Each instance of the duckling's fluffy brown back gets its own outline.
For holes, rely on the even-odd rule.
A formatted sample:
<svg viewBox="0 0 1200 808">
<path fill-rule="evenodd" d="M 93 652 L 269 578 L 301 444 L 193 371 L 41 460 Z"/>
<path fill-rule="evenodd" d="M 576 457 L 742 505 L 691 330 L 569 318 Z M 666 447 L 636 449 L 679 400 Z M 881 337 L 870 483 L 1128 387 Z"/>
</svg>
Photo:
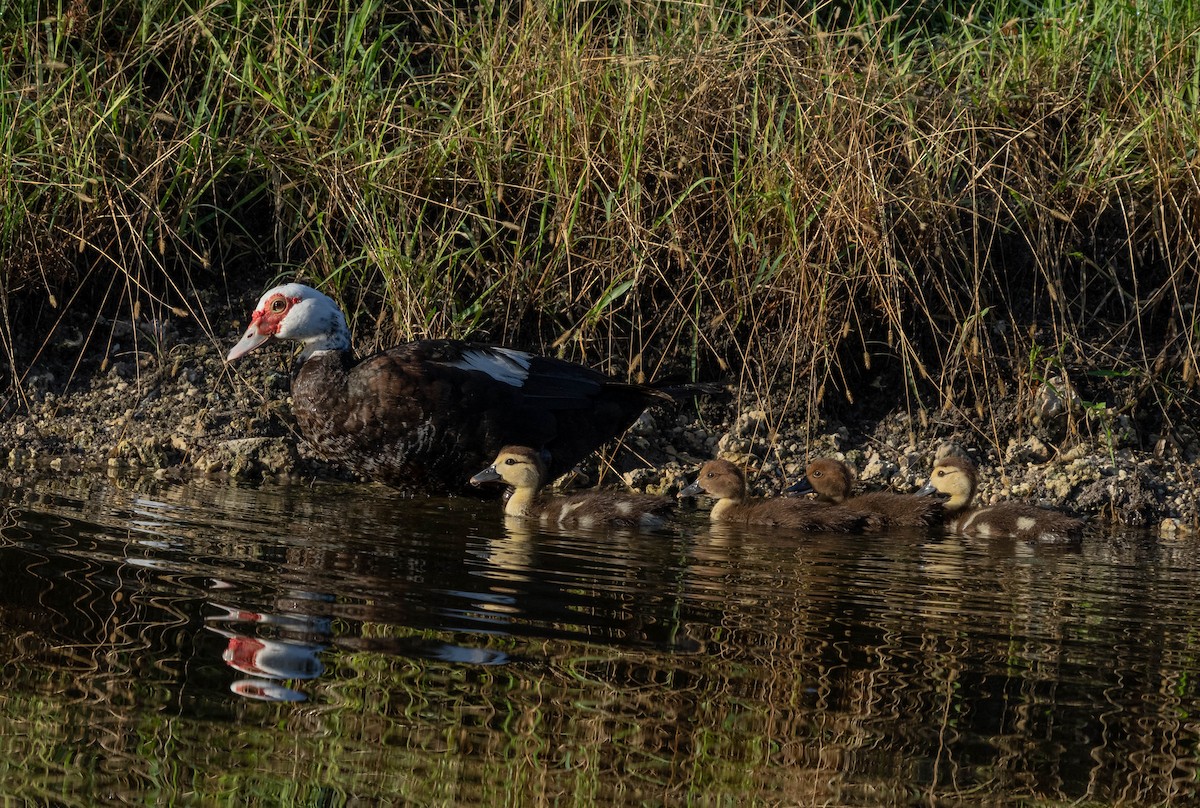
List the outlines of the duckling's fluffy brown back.
<svg viewBox="0 0 1200 808">
<path fill-rule="evenodd" d="M 724 523 L 736 523 L 762 525 L 814 532 L 853 532 L 875 528 L 878 522 L 877 515 L 853 511 L 841 506 L 817 502 L 784 498 L 756 498 L 731 505 L 722 511 L 718 520 Z"/>
<path fill-rule="evenodd" d="M 848 499 L 842 505 L 848 509 L 876 514 L 881 518 L 881 528 L 894 527 L 902 527 L 926 529 L 932 528 L 942 521 L 943 511 L 940 503 L 930 498 L 881 491 L 862 494 Z"/>
<path fill-rule="evenodd" d="M 653 528 L 665 526 L 670 517 L 675 503 L 666 497 L 610 491 L 593 491 L 564 496 L 552 496 L 540 493 L 534 498 L 526 515 L 547 524 L 552 524 L 562 527 L 579 527 L 586 528 L 604 526 L 635 528 Z"/>
<path fill-rule="evenodd" d="M 1065 514 L 1024 503 L 1008 501 L 986 506 L 971 508 L 950 517 L 945 525 L 949 532 L 973 538 L 1013 538 L 1030 541 L 1047 542 L 1070 542 L 1079 539 L 1085 527 L 1084 521 Z"/>
<path fill-rule="evenodd" d="M 853 477 L 849 468 L 845 463 L 833 458 L 820 458 L 807 465 L 805 479 L 820 501 L 835 503 L 850 510 L 874 515 L 879 518 L 870 526 L 880 530 L 892 527 L 907 527 L 927 530 L 939 524 L 943 517 L 942 505 L 932 498 L 884 491 L 872 492 L 851 496 Z"/>
<path fill-rule="evenodd" d="M 754 498 L 747 496 L 745 473 L 730 461 L 716 459 L 705 463 L 700 469 L 696 481 L 681 492 L 681 497 L 704 493 L 719 500 L 710 513 L 712 520 L 723 523 L 762 525 L 806 531 L 849 532 L 866 529 L 878 522 L 878 517 L 872 514 L 857 512 L 832 504 L 788 498 Z"/>
</svg>

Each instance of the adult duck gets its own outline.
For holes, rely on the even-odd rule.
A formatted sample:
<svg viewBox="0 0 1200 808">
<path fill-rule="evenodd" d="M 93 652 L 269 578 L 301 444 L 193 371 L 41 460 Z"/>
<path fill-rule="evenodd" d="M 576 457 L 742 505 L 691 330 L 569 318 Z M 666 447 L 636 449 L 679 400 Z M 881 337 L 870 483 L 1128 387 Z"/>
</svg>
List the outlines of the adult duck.
<svg viewBox="0 0 1200 808">
<path fill-rule="evenodd" d="M 589 528 L 597 527 L 658 528 L 666 524 L 674 503 L 665 497 L 612 491 L 593 491 L 565 496 L 550 496 L 540 490 L 549 478 L 547 467 L 540 453 L 523 446 L 507 446 L 502 448 L 491 465 L 470 478 L 470 484 L 477 485 L 499 481 L 508 485 L 512 489 L 503 509 L 507 516 L 531 519 L 562 528 L 582 527 Z"/>
<path fill-rule="evenodd" d="M 794 498 L 757 498 L 749 496 L 744 471 L 726 459 L 709 460 L 701 466 L 696 481 L 679 492 L 680 498 L 705 494 L 717 500 L 709 514 L 713 522 L 753 525 L 762 525 L 806 531 L 845 532 L 860 530 L 873 526 L 878 520 L 874 515 L 857 512 L 835 505 Z"/>
<path fill-rule="evenodd" d="M 622 382 L 581 365 L 509 348 L 451 340 L 417 340 L 356 360 L 346 319 L 334 300 L 311 287 L 291 282 L 268 291 L 259 299 L 244 337 L 227 353 L 230 363 L 274 340 L 295 340 L 302 345 L 292 383 L 293 409 L 300 431 L 322 457 L 362 475 L 408 492 L 451 493 L 464 491 L 470 474 L 490 462 L 500 448 L 509 444 L 528 445 L 549 453 L 548 473 L 551 479 L 567 471 L 598 447 L 626 430 L 647 406 L 711 389 L 704 385 L 659 388 Z"/>
<path fill-rule="evenodd" d="M 788 493 L 815 493 L 817 501 L 841 505 L 849 510 L 878 515 L 877 529 L 912 528 L 927 530 L 941 523 L 943 516 L 941 503 L 931 497 L 901 494 L 885 491 L 870 492 L 852 496 L 853 476 L 848 466 L 842 461 L 832 458 L 818 458 L 807 464 L 804 477 L 787 489 Z"/>
<path fill-rule="evenodd" d="M 971 538 L 1009 538 L 1045 542 L 1072 542 L 1081 538 L 1086 522 L 1061 513 L 1020 502 L 1009 501 L 973 508 L 972 503 L 978 487 L 978 474 L 975 462 L 963 456 L 949 455 L 935 461 L 929 481 L 917 494 L 940 494 L 947 497 L 944 506 L 946 517 L 945 527 L 948 532 Z"/>
</svg>

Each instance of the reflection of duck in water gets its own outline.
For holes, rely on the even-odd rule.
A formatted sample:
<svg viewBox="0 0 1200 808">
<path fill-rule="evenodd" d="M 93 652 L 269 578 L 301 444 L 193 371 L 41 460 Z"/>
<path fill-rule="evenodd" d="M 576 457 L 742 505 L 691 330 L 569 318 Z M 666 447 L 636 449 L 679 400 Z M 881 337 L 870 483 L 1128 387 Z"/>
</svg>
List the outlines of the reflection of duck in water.
<svg viewBox="0 0 1200 808">
<path fill-rule="evenodd" d="M 264 701 L 289 702 L 295 702 L 304 701 L 306 697 L 300 692 L 269 680 L 252 678 L 239 680 L 230 685 L 230 690 L 238 695 L 246 698 Z"/>
<path fill-rule="evenodd" d="M 327 616 L 306 614 L 295 612 L 268 613 L 255 611 L 217 603 L 210 603 L 213 607 L 220 610 L 220 614 L 208 616 L 205 621 L 211 626 L 215 624 L 251 623 L 275 628 L 278 632 L 307 641 L 325 641 L 332 633 L 331 619 Z M 312 596 L 295 598 L 296 600 L 311 601 Z"/>
<path fill-rule="evenodd" d="M 547 466 L 542 457 L 531 448 L 519 446 L 506 446 L 499 452 L 492 465 L 472 477 L 469 481 L 474 485 L 501 480 L 513 489 L 505 504 L 506 516 L 530 519 L 562 528 L 578 527 L 587 528 L 603 526 L 652 529 L 664 526 L 675 503 L 665 497 L 614 491 L 595 491 L 565 496 L 544 495 L 540 490 L 548 478 Z"/>
<path fill-rule="evenodd" d="M 301 643 L 285 640 L 272 640 L 246 636 L 216 630 L 228 637 L 228 643 L 222 658 L 229 666 L 241 672 L 256 676 L 284 680 L 294 679 L 307 680 L 316 678 L 324 672 L 324 667 L 318 655 L 326 646 Z"/>
<path fill-rule="evenodd" d="M 531 567 L 533 560 L 531 541 L 533 535 L 526 520 L 517 518 L 505 517 L 505 536 L 488 539 L 487 545 L 485 574 L 488 578 L 505 581 L 522 582 L 530 580 Z"/>
<path fill-rule="evenodd" d="M 312 680 L 323 674 L 324 666 L 319 655 L 327 647 L 310 639 L 328 637 L 330 632 L 329 618 L 287 614 L 274 615 L 215 604 L 223 613 L 207 618 L 207 628 L 228 639 L 222 660 L 233 669 L 257 678 L 237 681 L 230 685 L 232 691 L 246 697 L 267 700 L 298 701 L 305 699 L 303 694 L 279 683 L 290 680 Z M 250 623 L 273 627 L 282 633 L 291 633 L 305 638 L 304 640 L 281 637 L 264 638 L 228 629 L 220 625 Z"/>
</svg>

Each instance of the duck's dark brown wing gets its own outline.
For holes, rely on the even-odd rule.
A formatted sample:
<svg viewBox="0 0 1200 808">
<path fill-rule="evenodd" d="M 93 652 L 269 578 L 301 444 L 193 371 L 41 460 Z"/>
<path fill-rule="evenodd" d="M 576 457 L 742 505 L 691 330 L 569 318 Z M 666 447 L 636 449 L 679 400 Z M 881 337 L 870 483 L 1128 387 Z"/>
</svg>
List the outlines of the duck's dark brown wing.
<svg viewBox="0 0 1200 808">
<path fill-rule="evenodd" d="M 327 458 L 356 472 L 404 490 L 449 493 L 466 490 L 469 477 L 490 462 L 503 445 L 521 444 L 548 452 L 551 478 L 562 474 L 608 440 L 624 432 L 648 405 L 665 397 L 654 389 L 620 382 L 581 365 L 504 348 L 441 340 L 409 343 L 353 363 L 347 356 L 329 353 L 312 356 L 299 368 L 293 387 L 296 416 L 303 434 Z"/>
</svg>

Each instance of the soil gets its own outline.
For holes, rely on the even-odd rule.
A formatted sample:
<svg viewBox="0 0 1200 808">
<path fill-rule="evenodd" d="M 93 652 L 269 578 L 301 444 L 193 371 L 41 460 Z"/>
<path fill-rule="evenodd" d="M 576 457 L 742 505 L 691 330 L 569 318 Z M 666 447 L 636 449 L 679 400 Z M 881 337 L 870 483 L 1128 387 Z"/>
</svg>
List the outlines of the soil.
<svg viewBox="0 0 1200 808">
<path fill-rule="evenodd" d="M 0 481 L 32 474 L 144 474 L 182 480 L 200 476 L 242 481 L 356 479 L 351 471 L 330 466 L 314 456 L 297 432 L 290 413 L 291 351 L 272 346 L 227 366 L 223 356 L 240 335 L 258 294 L 249 288 L 231 299 L 215 294 L 198 302 L 216 331 L 209 336 L 195 318 L 169 313 L 161 319 L 64 321 L 51 342 L 23 347 L 29 356 L 41 349 L 22 381 L 22 395 L 9 398 L 0 431 Z M 936 420 L 897 412 L 880 419 L 816 425 L 772 415 L 785 410 L 781 402 L 737 395 L 675 412 L 651 410 L 632 428 L 619 446 L 600 453 L 561 485 L 623 482 L 637 490 L 673 494 L 685 485 L 701 461 L 719 455 L 748 465 L 756 493 L 775 494 L 803 473 L 804 459 L 829 454 L 849 461 L 864 488 L 910 492 L 924 483 L 933 457 L 952 443 L 975 458 L 981 467 L 981 502 L 1018 498 L 1088 517 L 1096 530 L 1106 525 L 1152 527 L 1165 536 L 1191 535 L 1200 512 L 1198 444 L 1137 435 L 1119 423 L 1092 436 L 1061 440 L 1061 423 L 1037 426 L 1015 410 L 986 442 L 965 416 L 943 416 Z M 107 335 L 105 339 L 81 339 L 87 332 Z M 1058 441 L 1041 437 L 1050 430 Z"/>
</svg>

